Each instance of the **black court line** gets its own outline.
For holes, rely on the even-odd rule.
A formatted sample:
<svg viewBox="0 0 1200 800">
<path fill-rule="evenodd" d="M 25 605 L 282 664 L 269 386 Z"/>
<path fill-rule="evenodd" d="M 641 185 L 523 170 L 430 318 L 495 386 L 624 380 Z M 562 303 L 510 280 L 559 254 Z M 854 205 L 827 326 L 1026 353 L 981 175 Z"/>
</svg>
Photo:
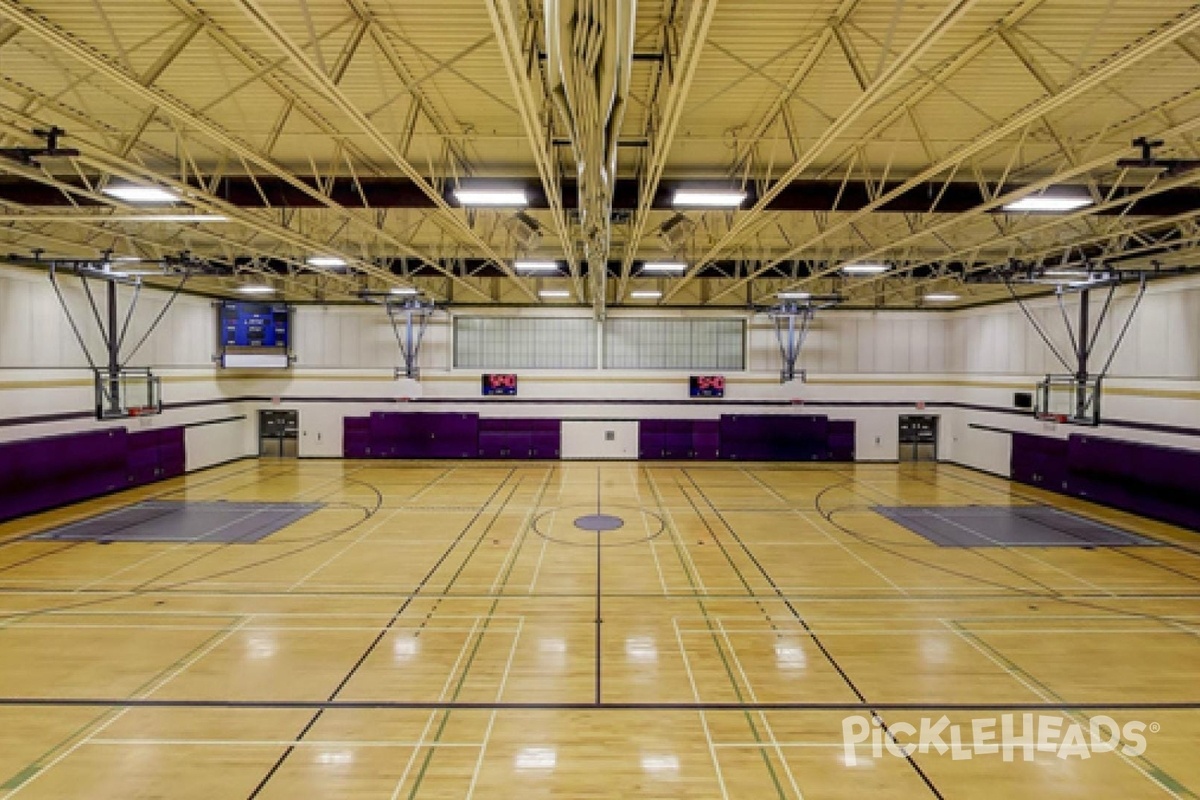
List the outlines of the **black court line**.
<svg viewBox="0 0 1200 800">
<path fill-rule="evenodd" d="M 598 528 L 595 533 L 596 541 L 596 581 L 595 604 L 595 638 L 594 703 L 599 704 L 602 698 L 602 571 L 602 557 L 601 532 Z M 597 465 L 596 510 L 597 517 L 601 515 L 601 468 Z"/>
<path fill-rule="evenodd" d="M 838 661 L 804 616 L 798 610 L 792 601 L 786 597 L 774 579 L 718 508 L 706 494 L 701 486 L 685 467 L 682 473 L 729 534 L 739 546 L 787 609 L 809 637 L 813 644 L 859 701 L 864 710 L 869 710 L 873 718 L 878 720 L 883 731 L 894 743 L 900 744 L 885 721 L 880 718 L 878 713 L 882 706 L 868 703 L 865 695 Z M 937 800 L 945 800 L 943 795 L 914 757 L 910 756 L 906 761 Z M 715 540 L 716 532 L 696 509 L 697 513 Z"/>
<path fill-rule="evenodd" d="M 516 472 L 515 468 L 510 470 L 446 549 L 423 577 L 412 594 L 408 596 L 361 654 L 328 696 L 327 703 L 336 702 L 338 696 L 388 634 L 394 629 L 400 618 L 417 597 L 424 586 L 436 573 L 473 527 L 484 515 L 487 509 L 508 483 Z M 248 796 L 248 800 L 257 798 L 295 750 L 295 743 L 287 747 Z M 318 705 L 306 706 L 316 711 L 295 737 L 295 741 L 300 741 L 312 730 L 327 708 Z M 492 520 L 480 535 L 481 540 L 489 530 L 517 489 L 518 482 L 504 499 Z"/>
<path fill-rule="evenodd" d="M 95 588 L 72 590 L 60 586 L 0 585 L 0 594 L 24 595 L 39 594 L 73 596 L 85 595 L 108 596 L 118 599 L 138 594 L 190 596 L 320 598 L 325 597 L 375 599 L 403 599 L 417 594 L 409 591 L 361 590 L 339 592 L 330 590 L 283 592 L 277 590 L 261 591 L 245 590 L 227 591 L 169 587 L 144 591 Z M 1006 591 L 947 593 L 910 588 L 908 600 L 918 600 L 924 602 L 970 600 L 1012 600 L 1035 599 L 1069 601 L 1077 599 L 1140 600 L 1200 600 L 1200 593 L 1170 590 L 1157 593 L 1141 591 L 1130 592 L 1112 591 L 1059 592 L 1052 594 L 1013 590 Z M 893 589 L 880 589 L 874 594 L 862 592 L 850 593 L 789 592 L 782 590 L 763 595 L 738 593 L 676 591 L 670 594 L 629 592 L 609 592 L 610 598 L 670 601 L 700 598 L 727 601 L 751 601 L 780 598 L 819 602 L 864 601 L 894 602 L 896 597 Z M 420 592 L 422 599 L 478 600 L 505 599 L 581 599 L 594 597 L 594 592 L 508 593 L 450 593 Z M 57 609 L 48 609 L 39 613 L 55 613 Z"/>
<path fill-rule="evenodd" d="M 1200 701 L 1088 702 L 993 703 L 917 702 L 768 702 L 746 703 L 720 702 L 545 702 L 314 700 L 155 699 L 151 698 L 84 698 L 0 697 L 0 707 L 75 707 L 257 710 L 312 710 L 320 712 L 346 710 L 468 710 L 623 711 L 750 711 L 808 712 L 939 711 L 1014 711 L 1025 712 L 1048 711 L 1150 711 L 1159 710 L 1200 711 Z"/>
</svg>

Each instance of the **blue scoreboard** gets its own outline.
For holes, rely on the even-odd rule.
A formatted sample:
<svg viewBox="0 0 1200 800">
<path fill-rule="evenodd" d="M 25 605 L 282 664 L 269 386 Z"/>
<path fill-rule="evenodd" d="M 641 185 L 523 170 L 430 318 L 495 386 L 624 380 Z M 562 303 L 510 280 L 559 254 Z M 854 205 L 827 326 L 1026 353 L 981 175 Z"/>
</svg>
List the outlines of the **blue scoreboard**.
<svg viewBox="0 0 1200 800">
<path fill-rule="evenodd" d="M 234 302 L 223 302 L 220 307 L 221 364 L 226 367 L 267 367 L 284 368 L 290 364 L 290 307 L 285 304 Z"/>
</svg>

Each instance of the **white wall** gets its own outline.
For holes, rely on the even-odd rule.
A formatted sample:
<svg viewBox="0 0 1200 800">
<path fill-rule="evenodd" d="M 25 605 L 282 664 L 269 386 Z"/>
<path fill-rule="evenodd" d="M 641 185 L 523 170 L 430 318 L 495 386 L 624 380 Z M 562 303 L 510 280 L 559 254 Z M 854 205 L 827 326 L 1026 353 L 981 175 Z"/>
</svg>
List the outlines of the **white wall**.
<svg viewBox="0 0 1200 800">
<path fill-rule="evenodd" d="M 166 404 L 205 403 L 166 410 L 163 415 L 116 422 L 98 422 L 88 414 L 94 406 L 94 383 L 88 361 L 72 331 L 45 272 L 0 267 L 0 421 L 75 414 L 74 418 L 15 425 L 0 425 L 0 441 L 56 434 L 107 426 L 122 426 L 132 430 L 189 424 L 246 415 L 239 384 L 223 379 L 212 363 L 216 339 L 216 313 L 211 299 L 181 294 L 155 330 L 129 363 L 131 367 L 152 366 L 163 382 L 163 396 Z M 205 434 L 189 434 L 189 470 L 247 455 L 245 422 L 229 422 L 197 429 Z M 79 279 L 67 276 L 60 279 L 64 297 L 95 362 L 105 364 L 104 345 Z M 126 354 L 132 350 L 170 295 L 163 291 L 144 289 L 126 338 Z M 105 285 L 93 281 L 95 299 L 104 314 Z M 121 286 L 119 295 L 122 320 L 133 290 Z"/>
<path fill-rule="evenodd" d="M 296 367 L 286 371 L 233 371 L 214 368 L 216 314 L 209 299 L 182 295 L 133 365 L 152 365 L 163 378 L 166 404 L 209 403 L 170 410 L 160 417 L 135 421 L 137 426 L 186 424 L 245 414 L 245 421 L 195 429 L 188 442 L 196 445 L 192 467 L 253 453 L 257 410 L 273 404 L 300 411 L 302 456 L 340 456 L 343 416 L 407 407 L 479 411 L 482 415 L 620 419 L 677 416 L 714 419 L 722 413 L 818 413 L 858 422 L 858 456 L 866 461 L 896 459 L 897 417 L 924 402 L 943 419 L 941 457 L 1002 474 L 1007 473 L 1009 437 L 971 427 L 980 425 L 1065 436 L 1078 429 L 1062 425 L 1049 429 L 1027 416 L 941 405 L 964 404 L 997 409 L 1010 409 L 1014 391 L 1029 391 L 1047 371 L 1061 372 L 1015 306 L 1006 304 L 959 312 L 829 312 L 818 317 L 801 359 L 811 381 L 781 385 L 775 334 L 766 315 L 748 318 L 747 371 L 727 374 L 727 400 L 714 404 L 687 398 L 687 374 L 640 371 L 521 371 L 519 404 L 481 401 L 478 372 L 453 369 L 450 318 L 440 313 L 429 328 L 421 355 L 421 381 L 395 380 L 394 369 L 402 361 L 386 313 L 376 306 L 301 306 L 295 312 Z M 1106 418 L 1200 428 L 1200 280 L 1174 281 L 1152 286 L 1112 370 L 1104 400 Z M 0 269 L 0 420 L 88 410 L 92 402 L 91 376 L 42 272 Z M 90 428 L 102 423 L 84 419 L 0 427 L 0 440 Z M 1102 434 L 1200 448 L 1198 438 L 1105 425 Z M 1096 352 L 1105 352 L 1131 300 L 1125 288 L 1101 335 Z M 140 336 L 166 295 L 148 290 L 131 335 Z M 1049 298 L 1034 302 L 1035 314 L 1056 332 L 1062 324 L 1057 305 Z M 74 279 L 67 279 L 69 303 L 90 322 L 90 314 Z M 586 309 L 546 308 L 518 312 L 551 316 L 590 315 Z M 669 315 L 682 313 L 641 309 L 613 314 Z M 511 310 L 470 309 L 466 314 L 513 314 Z M 807 405 L 755 406 L 762 401 L 789 403 L 798 399 Z M 440 402 L 408 406 L 408 398 Z M 91 336 L 93 352 L 100 352 L 98 337 Z"/>
<path fill-rule="evenodd" d="M 561 457 L 565 459 L 637 459 L 639 450 L 639 423 L 635 420 L 569 420 L 563 422 L 561 430 Z"/>
<path fill-rule="evenodd" d="M 1102 418 L 1109 421 L 1094 431 L 1104 436 L 1200 449 L 1200 438 L 1110 424 L 1121 421 L 1200 429 L 1200 279 L 1161 281 L 1150 286 L 1113 361 L 1102 392 Z M 945 315 L 949 352 L 947 372 L 973 381 L 956 392 L 959 402 L 985 406 L 1009 407 L 1013 391 L 1026 390 L 1046 375 L 1065 372 L 1015 304 L 1004 304 Z M 1010 454 L 1011 437 L 971 428 L 972 423 L 1065 438 L 1080 428 L 1039 422 L 1028 417 L 977 411 L 958 411 L 949 415 L 951 437 L 942 450 L 946 458 L 982 469 L 1007 474 Z M 1134 302 L 1136 287 L 1121 287 L 1098 336 L 1090 364 L 1093 372 L 1103 367 Z M 1030 302 L 1031 312 L 1069 362 L 1071 345 L 1058 303 L 1052 297 Z M 1092 322 L 1098 318 L 1107 291 L 1092 291 Z M 1078 298 L 1069 296 L 1063 301 L 1072 324 L 1076 324 Z"/>
</svg>

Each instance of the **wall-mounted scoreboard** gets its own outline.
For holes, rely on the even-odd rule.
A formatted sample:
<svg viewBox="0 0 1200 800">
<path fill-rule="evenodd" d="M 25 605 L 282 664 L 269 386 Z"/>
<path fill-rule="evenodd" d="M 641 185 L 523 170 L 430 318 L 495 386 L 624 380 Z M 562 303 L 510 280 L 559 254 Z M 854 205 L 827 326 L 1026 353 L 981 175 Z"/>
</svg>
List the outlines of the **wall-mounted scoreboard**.
<svg viewBox="0 0 1200 800">
<path fill-rule="evenodd" d="M 291 308 L 285 304 L 255 303 L 229 301 L 221 303 L 219 310 L 220 359 L 222 367 L 285 368 L 290 365 L 290 334 Z"/>
<path fill-rule="evenodd" d="M 482 386 L 482 395 L 487 396 L 516 396 L 518 383 L 516 374 L 483 374 L 481 378 Z"/>
<path fill-rule="evenodd" d="M 689 381 L 689 393 L 691 398 L 723 398 L 725 393 L 725 376 L 690 376 Z"/>
</svg>

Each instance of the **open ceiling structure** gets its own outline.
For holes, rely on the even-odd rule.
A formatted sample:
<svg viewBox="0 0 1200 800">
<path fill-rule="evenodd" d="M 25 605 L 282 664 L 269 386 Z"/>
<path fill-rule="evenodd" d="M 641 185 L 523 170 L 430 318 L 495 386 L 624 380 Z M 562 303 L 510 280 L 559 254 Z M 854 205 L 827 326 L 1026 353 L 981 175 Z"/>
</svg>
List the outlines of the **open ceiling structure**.
<svg viewBox="0 0 1200 800">
<path fill-rule="evenodd" d="M 741 307 L 768 303 L 780 293 L 837 294 L 847 307 L 950 308 L 1005 299 L 1006 289 L 971 277 L 1008 263 L 1133 269 L 1200 266 L 1200 171 L 1187 166 L 1200 157 L 1200 5 L 1182 0 L 826 0 L 766 3 L 742 0 L 225 0 L 0 0 L 0 251 L 26 258 L 36 249 L 66 258 L 162 259 L 184 253 L 209 265 L 191 288 L 234 297 L 243 285 L 272 285 L 282 300 L 334 302 L 413 286 L 440 304 L 589 305 L 599 315 L 620 306 Z M 519 191 L 525 202 L 489 208 L 462 203 L 459 191 Z M 734 209 L 675 204 L 680 190 L 741 195 Z M 1031 197 L 1078 201 L 1078 208 L 1053 212 L 1019 210 Z M 118 188 L 161 188 L 159 199 L 121 197 Z M 552 271 L 525 272 L 523 261 L 555 262 Z M 847 274 L 847 264 L 881 266 L 881 270 Z M 1149 160 L 1133 140 L 1158 142 Z M 646 263 L 682 265 L 655 273 Z M 46 133 L 65 130 L 48 148 Z"/>
</svg>

